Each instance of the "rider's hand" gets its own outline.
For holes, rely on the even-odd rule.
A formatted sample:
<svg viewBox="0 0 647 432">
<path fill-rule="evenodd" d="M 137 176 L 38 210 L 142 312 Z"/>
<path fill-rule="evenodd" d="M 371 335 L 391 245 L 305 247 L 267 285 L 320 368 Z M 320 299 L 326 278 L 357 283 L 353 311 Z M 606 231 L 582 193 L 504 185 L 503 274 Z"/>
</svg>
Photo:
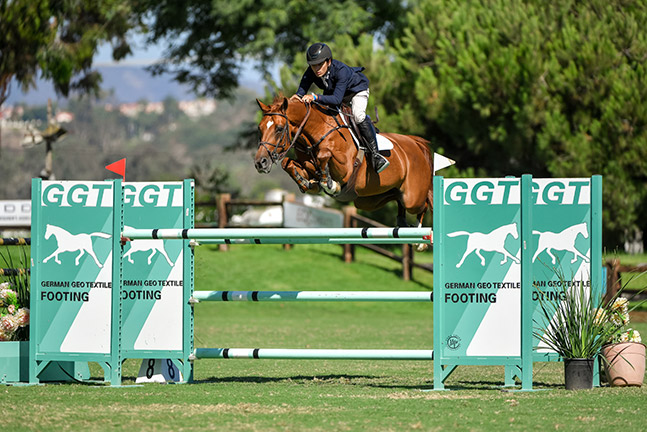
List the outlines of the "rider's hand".
<svg viewBox="0 0 647 432">
<path fill-rule="evenodd" d="M 295 94 L 290 97 L 290 99 L 291 101 L 296 100 L 302 101 L 302 99 L 299 95 Z"/>
<path fill-rule="evenodd" d="M 302 102 L 307 103 L 311 103 L 315 100 L 315 96 L 312 94 L 305 94 L 301 99 Z"/>
</svg>

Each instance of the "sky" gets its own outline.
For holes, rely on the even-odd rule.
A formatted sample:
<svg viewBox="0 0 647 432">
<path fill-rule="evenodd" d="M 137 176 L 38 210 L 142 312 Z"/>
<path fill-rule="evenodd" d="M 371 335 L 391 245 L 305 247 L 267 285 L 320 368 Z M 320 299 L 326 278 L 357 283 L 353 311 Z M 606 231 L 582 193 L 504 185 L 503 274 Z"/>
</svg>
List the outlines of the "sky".
<svg viewBox="0 0 647 432">
<path fill-rule="evenodd" d="M 143 67 L 152 64 L 162 58 L 162 54 L 164 50 L 164 44 L 160 43 L 153 45 L 145 45 L 142 36 L 134 37 L 133 50 L 133 54 L 129 56 L 117 63 L 112 59 L 112 50 L 109 44 L 105 44 L 99 48 L 93 62 L 93 67 L 98 68 L 103 68 L 117 65 L 122 66 L 136 66 Z M 24 94 L 17 85 L 13 83 L 10 96 L 6 102 L 9 105 L 17 103 L 26 103 L 32 105 L 46 103 L 47 99 L 60 100 L 56 95 L 51 84 L 47 82 L 40 81 L 37 90 L 31 90 Z M 255 70 L 252 63 L 248 67 L 244 67 L 239 81 L 242 86 L 250 88 L 260 94 L 263 94 L 265 85 L 260 73 Z M 278 65 L 273 75 L 278 78 Z M 177 83 L 172 83 L 173 87 L 177 87 Z M 173 81 L 170 77 L 168 81 Z"/>
</svg>

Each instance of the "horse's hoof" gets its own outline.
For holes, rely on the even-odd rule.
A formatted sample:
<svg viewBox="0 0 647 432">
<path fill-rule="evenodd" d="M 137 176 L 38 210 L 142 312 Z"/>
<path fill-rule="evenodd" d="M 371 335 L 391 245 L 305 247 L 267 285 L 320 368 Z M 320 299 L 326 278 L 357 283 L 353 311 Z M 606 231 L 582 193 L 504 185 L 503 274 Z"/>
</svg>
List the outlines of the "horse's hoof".
<svg viewBox="0 0 647 432">
<path fill-rule="evenodd" d="M 425 243 L 422 243 L 417 245 L 416 250 L 418 252 L 423 252 L 429 249 L 429 245 Z"/>
</svg>

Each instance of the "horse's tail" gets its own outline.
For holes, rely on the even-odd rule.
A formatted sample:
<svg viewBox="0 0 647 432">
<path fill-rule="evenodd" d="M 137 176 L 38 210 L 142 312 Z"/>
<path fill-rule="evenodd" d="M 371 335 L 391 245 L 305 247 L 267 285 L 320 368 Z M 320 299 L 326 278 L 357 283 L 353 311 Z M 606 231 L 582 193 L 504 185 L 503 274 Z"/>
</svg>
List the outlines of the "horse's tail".
<svg viewBox="0 0 647 432">
<path fill-rule="evenodd" d="M 542 232 L 535 230 L 534 231 L 533 229 L 532 234 L 541 235 L 542 233 Z"/>
<path fill-rule="evenodd" d="M 468 235 L 472 234 L 466 231 L 455 231 L 457 232 L 449 233 L 446 235 L 449 237 L 455 237 L 463 235 Z"/>
<path fill-rule="evenodd" d="M 100 232 L 97 232 L 89 234 L 91 236 L 95 236 L 103 238 L 111 238 L 112 236 L 112 235 Z"/>
</svg>

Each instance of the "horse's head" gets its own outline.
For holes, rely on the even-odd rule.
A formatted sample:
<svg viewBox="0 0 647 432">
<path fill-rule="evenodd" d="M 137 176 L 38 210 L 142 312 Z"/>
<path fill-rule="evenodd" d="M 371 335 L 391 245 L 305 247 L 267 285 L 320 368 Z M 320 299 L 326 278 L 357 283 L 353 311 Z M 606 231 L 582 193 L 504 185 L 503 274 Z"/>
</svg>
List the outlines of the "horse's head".
<svg viewBox="0 0 647 432">
<path fill-rule="evenodd" d="M 52 226 L 53 225 L 47 224 L 46 226 L 46 230 L 44 238 L 46 239 L 46 240 L 50 238 L 53 233 Z"/>
<path fill-rule="evenodd" d="M 589 238 L 589 232 L 588 234 L 587 224 L 584 222 L 577 225 L 577 230 L 585 239 Z"/>
<path fill-rule="evenodd" d="M 285 97 L 269 106 L 257 99 L 258 104 L 263 113 L 263 116 L 259 125 L 260 139 L 259 146 L 254 159 L 255 167 L 259 173 L 270 173 L 273 164 L 281 159 L 290 147 L 292 134 L 291 127 L 287 114 L 289 102 Z"/>
<path fill-rule="evenodd" d="M 513 223 L 509 225 L 510 229 L 510 233 L 513 237 L 514 239 L 518 239 L 519 236 L 517 223 Z"/>
</svg>

